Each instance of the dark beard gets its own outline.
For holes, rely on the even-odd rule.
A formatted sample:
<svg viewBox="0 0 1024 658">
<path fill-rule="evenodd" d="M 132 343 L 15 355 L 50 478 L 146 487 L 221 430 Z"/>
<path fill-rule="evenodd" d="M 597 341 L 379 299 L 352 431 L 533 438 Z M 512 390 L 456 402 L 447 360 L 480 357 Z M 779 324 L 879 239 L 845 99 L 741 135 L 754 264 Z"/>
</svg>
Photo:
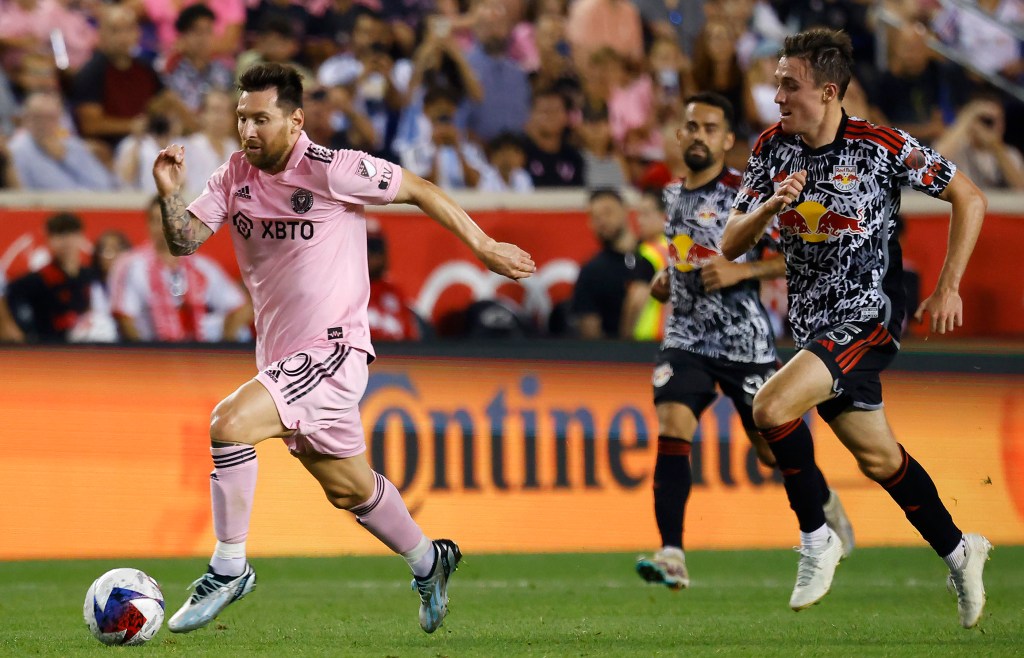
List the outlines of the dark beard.
<svg viewBox="0 0 1024 658">
<path fill-rule="evenodd" d="M 689 170 L 696 173 L 703 171 L 710 167 L 713 163 L 713 159 L 709 151 L 706 155 L 700 155 L 689 148 L 684 155 L 684 162 Z"/>
</svg>

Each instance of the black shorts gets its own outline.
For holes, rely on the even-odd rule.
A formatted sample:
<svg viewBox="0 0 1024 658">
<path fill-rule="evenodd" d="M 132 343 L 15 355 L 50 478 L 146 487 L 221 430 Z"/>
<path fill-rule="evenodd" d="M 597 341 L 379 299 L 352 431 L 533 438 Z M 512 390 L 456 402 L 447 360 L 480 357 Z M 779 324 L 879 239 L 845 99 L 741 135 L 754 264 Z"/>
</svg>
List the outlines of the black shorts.
<svg viewBox="0 0 1024 658">
<path fill-rule="evenodd" d="M 875 410 L 883 407 L 880 373 L 892 362 L 899 350 L 899 343 L 886 327 L 876 322 L 849 322 L 825 330 L 810 341 L 804 348 L 819 357 L 828 368 L 832 376 L 835 396 L 817 406 L 817 412 L 822 419 L 829 422 L 851 406 L 858 409 Z"/>
<path fill-rule="evenodd" d="M 752 404 L 754 396 L 767 379 L 777 371 L 781 364 L 777 362 L 762 364 L 741 363 L 708 357 L 677 348 L 667 348 L 659 351 L 652 379 L 655 405 L 668 402 L 680 403 L 691 409 L 697 418 L 718 397 L 715 388 L 716 383 L 724 395 L 730 398 L 745 428 L 755 430 L 752 413 Z"/>
</svg>

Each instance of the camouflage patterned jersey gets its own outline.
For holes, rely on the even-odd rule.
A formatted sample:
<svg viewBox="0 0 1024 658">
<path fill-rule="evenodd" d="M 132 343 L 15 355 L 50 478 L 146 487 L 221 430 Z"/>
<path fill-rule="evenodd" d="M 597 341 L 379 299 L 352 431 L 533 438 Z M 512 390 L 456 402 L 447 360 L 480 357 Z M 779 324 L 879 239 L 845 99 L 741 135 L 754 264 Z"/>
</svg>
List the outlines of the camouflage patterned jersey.
<svg viewBox="0 0 1024 658">
<path fill-rule="evenodd" d="M 759 298 L 759 281 L 749 280 L 723 290 L 706 293 L 701 278 L 700 268 L 712 258 L 720 255 L 720 243 L 731 205 L 737 193 L 741 179 L 740 172 L 726 168 L 717 179 L 695 190 L 686 190 L 680 182 L 672 183 L 663 190 L 667 216 L 665 234 L 669 241 L 672 313 L 667 320 L 662 348 L 678 348 L 709 357 L 744 363 L 774 363 L 777 359 L 770 322 Z M 760 244 L 743 259 L 756 259 L 762 248 Z"/>
<path fill-rule="evenodd" d="M 900 129 L 881 127 L 844 115 L 834 143 L 812 150 L 797 137 L 783 134 L 778 123 L 764 132 L 754 146 L 734 208 L 746 214 L 773 195 L 775 187 L 791 173 L 806 169 L 808 173 L 803 192 L 793 205 L 778 215 L 776 220 L 787 265 L 789 316 L 796 343 L 800 348 L 825 329 L 848 321 L 859 322 L 878 321 L 898 339 L 905 312 L 905 297 L 902 286 L 902 255 L 894 229 L 904 185 L 938 197 L 955 174 L 956 166 Z"/>
</svg>

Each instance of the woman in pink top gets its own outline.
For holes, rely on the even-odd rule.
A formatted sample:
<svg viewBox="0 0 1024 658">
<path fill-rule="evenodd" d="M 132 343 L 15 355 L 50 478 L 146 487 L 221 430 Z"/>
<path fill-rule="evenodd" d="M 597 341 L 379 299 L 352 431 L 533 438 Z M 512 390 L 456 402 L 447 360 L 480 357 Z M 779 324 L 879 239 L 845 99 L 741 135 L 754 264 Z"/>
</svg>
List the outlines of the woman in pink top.
<svg viewBox="0 0 1024 658">
<path fill-rule="evenodd" d="M 161 53 L 171 53 L 177 36 L 174 25 L 178 15 L 182 9 L 201 1 L 208 6 L 215 15 L 213 49 L 214 54 L 234 57 L 241 49 L 242 30 L 245 22 L 245 9 L 244 0 L 142 0 L 145 11 L 151 22 L 155 25 Z"/>
</svg>

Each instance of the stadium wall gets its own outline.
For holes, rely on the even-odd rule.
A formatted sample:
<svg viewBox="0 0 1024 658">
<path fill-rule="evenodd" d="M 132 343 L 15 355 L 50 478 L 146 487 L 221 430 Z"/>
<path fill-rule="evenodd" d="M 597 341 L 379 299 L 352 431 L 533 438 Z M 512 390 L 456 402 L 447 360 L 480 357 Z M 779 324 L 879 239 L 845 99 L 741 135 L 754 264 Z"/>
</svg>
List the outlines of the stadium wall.
<svg viewBox="0 0 1024 658">
<path fill-rule="evenodd" d="M 518 285 L 484 270 L 462 243 L 423 214 L 410 212 L 408 205 L 371 209 L 369 214 L 379 219 L 392 252 L 390 277 L 409 295 L 420 315 L 431 320 L 442 334 L 458 333 L 460 311 L 472 301 L 501 294 L 520 303 L 526 313 L 542 324 L 553 306 L 569 296 L 581 265 L 599 248 L 587 224 L 584 192 L 537 193 L 530 195 L 457 194 L 479 224 L 497 239 L 517 243 L 530 252 L 538 266 L 538 274 Z M 965 313 L 961 336 L 1024 337 L 1024 277 L 1020 276 L 1016 245 L 1024 244 L 1024 218 L 1018 194 L 992 195 L 986 224 L 961 287 Z M 46 217 L 56 209 L 73 208 L 84 217 L 87 237 L 94 240 L 104 229 L 121 229 L 137 244 L 148 239 L 142 211 L 147 199 L 139 195 L 36 195 L 25 193 L 0 195 L 0 274 L 8 280 L 47 259 L 42 227 Z M 923 297 L 931 292 L 944 259 L 948 229 L 948 205 L 915 193 L 904 196 L 905 233 L 901 241 L 907 266 L 919 272 Z M 222 230 L 205 245 L 202 252 L 220 261 L 235 277 L 238 273 L 227 230 Z"/>
<path fill-rule="evenodd" d="M 400 487 L 415 516 L 428 534 L 455 537 L 468 552 L 513 552 L 645 550 L 657 545 L 650 490 L 657 430 L 650 398 L 651 344 L 520 343 L 382 346 L 361 408 L 371 461 Z M 0 348 L 0 415 L 6 427 L 0 445 L 0 560 L 207 555 L 214 541 L 209 508 L 208 416 L 215 403 L 255 373 L 252 355 L 244 351 L 103 348 Z M 897 436 L 933 476 L 956 521 L 966 529 L 983 531 L 997 544 L 1024 544 L 1024 355 L 905 353 L 885 379 L 887 408 Z M 721 399 L 703 418 L 693 454 L 696 483 L 687 518 L 687 548 L 791 547 L 798 536 L 780 483 L 756 463 L 732 408 Z M 381 554 L 383 548 L 347 514 L 333 509 L 279 440 L 259 445 L 260 475 L 249 543 L 252 555 Z M 861 545 L 919 545 L 921 540 L 886 494 L 859 474 L 852 458 L 813 413 L 818 458 L 834 488 L 839 489 Z"/>
</svg>

